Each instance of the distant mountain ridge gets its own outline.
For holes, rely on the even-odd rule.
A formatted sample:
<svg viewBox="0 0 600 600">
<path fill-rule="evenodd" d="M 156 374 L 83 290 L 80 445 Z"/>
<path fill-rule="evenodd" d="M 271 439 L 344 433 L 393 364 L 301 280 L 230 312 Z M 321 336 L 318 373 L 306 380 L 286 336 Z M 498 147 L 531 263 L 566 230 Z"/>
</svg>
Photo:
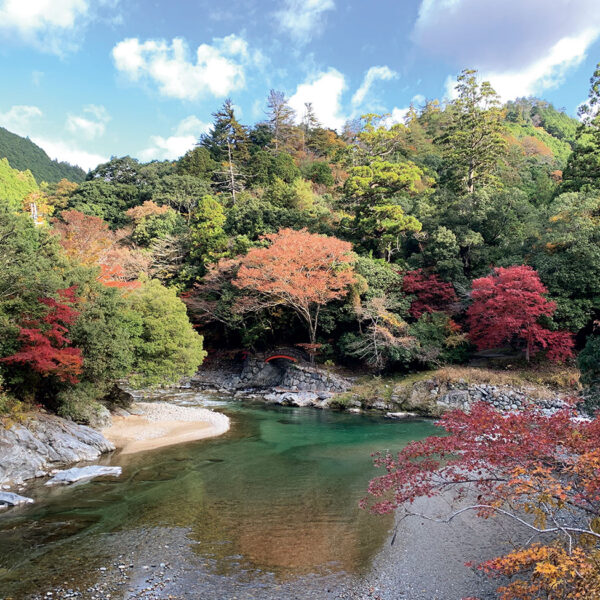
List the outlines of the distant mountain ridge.
<svg viewBox="0 0 600 600">
<path fill-rule="evenodd" d="M 30 140 L 13 133 L 0 126 L 0 159 L 6 158 L 12 168 L 21 171 L 30 170 L 39 185 L 42 181 L 50 182 L 57 182 L 64 178 L 77 183 L 82 182 L 85 178 L 86 174 L 84 170 L 68 163 L 51 160 L 45 151 Z"/>
</svg>

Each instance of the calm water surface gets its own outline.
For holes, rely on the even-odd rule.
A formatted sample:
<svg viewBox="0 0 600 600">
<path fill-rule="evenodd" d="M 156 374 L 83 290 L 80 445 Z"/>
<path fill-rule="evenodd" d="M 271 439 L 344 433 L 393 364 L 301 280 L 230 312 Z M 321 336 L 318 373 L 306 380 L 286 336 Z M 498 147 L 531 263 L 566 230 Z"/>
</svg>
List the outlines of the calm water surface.
<svg viewBox="0 0 600 600">
<path fill-rule="evenodd" d="M 120 596 L 127 598 L 145 572 L 138 570 L 164 561 L 193 564 L 181 577 L 187 589 L 201 589 L 203 585 L 222 585 L 230 579 L 244 580 L 246 585 L 278 585 L 303 577 L 326 577 L 334 573 L 361 574 L 387 538 L 391 520 L 366 514 L 356 506 L 375 471 L 369 454 L 378 450 L 398 450 L 409 441 L 432 434 L 436 430 L 430 422 L 395 422 L 373 417 L 326 411 L 209 400 L 208 396 L 188 393 L 169 397 L 179 404 L 214 405 L 232 418 L 232 430 L 223 437 L 126 456 L 113 455 L 103 459 L 103 464 L 122 465 L 124 474 L 118 479 L 103 479 L 65 488 L 44 488 L 40 483 L 28 490 L 37 504 L 0 515 L 0 598 L 23 598 L 62 586 L 84 591 L 108 574 L 99 569 L 126 563 L 131 575 Z"/>
</svg>

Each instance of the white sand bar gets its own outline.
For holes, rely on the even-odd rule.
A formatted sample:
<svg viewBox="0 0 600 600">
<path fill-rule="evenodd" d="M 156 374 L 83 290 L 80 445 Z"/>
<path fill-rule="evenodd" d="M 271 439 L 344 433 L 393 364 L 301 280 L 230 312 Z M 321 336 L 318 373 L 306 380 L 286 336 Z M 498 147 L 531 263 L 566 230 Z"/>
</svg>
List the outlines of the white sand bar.
<svg viewBox="0 0 600 600">
<path fill-rule="evenodd" d="M 102 431 L 103 435 L 112 442 L 124 454 L 129 454 L 221 435 L 229 430 L 230 422 L 227 416 L 205 408 L 197 407 L 185 407 L 163 402 L 136 402 L 135 407 L 144 413 L 140 415 L 133 415 L 122 417 L 113 417 L 112 425 Z"/>
</svg>

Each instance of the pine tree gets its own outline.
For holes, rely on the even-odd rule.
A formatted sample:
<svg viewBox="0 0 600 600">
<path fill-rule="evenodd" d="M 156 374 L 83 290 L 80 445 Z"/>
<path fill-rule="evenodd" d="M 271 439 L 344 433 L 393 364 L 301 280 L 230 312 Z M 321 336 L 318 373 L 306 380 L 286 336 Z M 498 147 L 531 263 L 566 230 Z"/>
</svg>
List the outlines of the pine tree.
<svg viewBox="0 0 600 600">
<path fill-rule="evenodd" d="M 249 147 L 249 139 L 247 129 L 237 121 L 231 99 L 227 99 L 220 110 L 212 115 L 215 120 L 211 132 L 202 136 L 199 144 L 208 150 L 212 159 L 219 163 L 222 167 L 215 172 L 220 186 L 231 194 L 235 205 L 237 192 L 243 190 L 243 168 L 250 158 Z"/>
<path fill-rule="evenodd" d="M 561 192 L 600 189 L 600 64 L 599 62 L 590 80 L 590 89 L 587 102 L 580 107 L 578 111 L 581 120 L 581 124 L 578 129 L 573 152 L 570 156 L 563 174 L 563 183 L 560 188 Z"/>
<path fill-rule="evenodd" d="M 459 96 L 446 108 L 449 118 L 444 132 L 438 139 L 445 149 L 448 162 L 452 167 L 452 177 L 459 189 L 470 194 L 474 192 L 476 186 L 484 185 L 494 180 L 494 170 L 499 160 L 506 152 L 506 144 L 503 134 L 503 117 L 499 97 L 488 82 L 479 83 L 476 71 L 466 69 L 458 76 L 456 90 Z"/>
<path fill-rule="evenodd" d="M 295 117 L 295 112 L 289 105 L 284 93 L 272 89 L 267 100 L 267 122 L 271 129 L 273 135 L 272 144 L 275 152 L 290 149 L 295 127 L 294 123 Z"/>
</svg>

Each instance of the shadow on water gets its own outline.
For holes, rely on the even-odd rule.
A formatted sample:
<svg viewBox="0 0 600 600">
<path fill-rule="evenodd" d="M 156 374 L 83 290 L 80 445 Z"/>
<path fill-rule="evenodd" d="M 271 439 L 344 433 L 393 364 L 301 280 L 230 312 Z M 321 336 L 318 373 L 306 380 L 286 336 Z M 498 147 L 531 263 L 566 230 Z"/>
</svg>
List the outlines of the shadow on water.
<svg viewBox="0 0 600 600">
<path fill-rule="evenodd" d="M 220 408 L 232 418 L 232 429 L 222 437 L 131 455 L 112 454 L 101 462 L 123 466 L 123 476 L 119 480 L 99 479 L 83 485 L 48 489 L 37 483 L 29 492 L 38 500 L 34 505 L 0 515 L 0 595 L 20 597 L 68 580 L 70 587 L 91 585 L 100 566 L 118 561 L 143 547 L 145 557 L 161 562 L 160 530 L 166 540 L 169 532 L 177 533 L 182 555 L 190 552 L 199 559 L 206 559 L 213 573 L 225 577 L 269 572 L 279 583 L 302 575 L 341 572 L 355 574 L 363 572 L 387 536 L 392 521 L 367 514 L 356 506 L 374 472 L 370 454 L 378 450 L 397 450 L 409 441 L 431 434 L 434 429 L 430 422 L 396 422 L 336 412 L 230 403 Z"/>
</svg>

